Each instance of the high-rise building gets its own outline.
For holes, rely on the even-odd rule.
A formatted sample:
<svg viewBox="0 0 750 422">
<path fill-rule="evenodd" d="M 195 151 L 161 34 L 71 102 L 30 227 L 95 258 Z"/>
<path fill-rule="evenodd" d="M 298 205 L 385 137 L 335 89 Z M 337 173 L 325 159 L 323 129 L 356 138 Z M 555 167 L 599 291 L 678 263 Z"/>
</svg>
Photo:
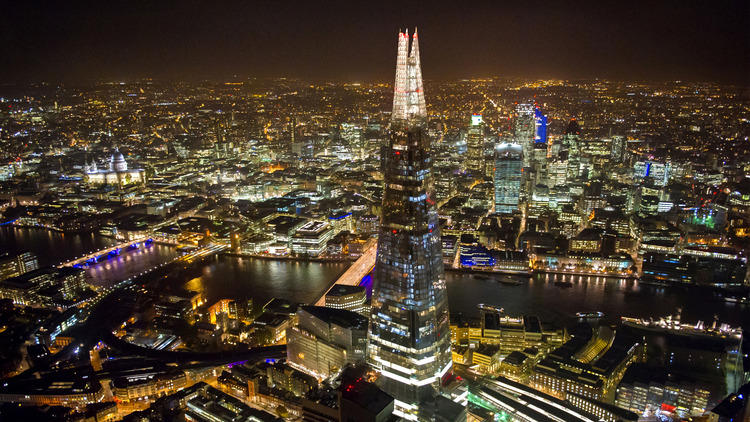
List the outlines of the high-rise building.
<svg viewBox="0 0 750 422">
<path fill-rule="evenodd" d="M 534 108 L 532 104 L 518 104 L 516 107 L 516 117 L 514 127 L 514 142 L 522 146 L 524 165 L 524 167 L 528 167 L 531 160 L 533 143 L 535 136 L 535 131 Z"/>
<path fill-rule="evenodd" d="M 545 116 L 539 107 L 535 107 L 534 112 L 534 137 L 531 148 L 531 157 L 527 160 L 527 164 L 531 169 L 529 176 L 532 182 L 533 187 L 543 184 L 547 182 L 548 147 L 547 126 L 547 116 Z"/>
<path fill-rule="evenodd" d="M 297 144 L 296 133 L 296 119 L 293 114 L 289 119 L 288 127 L 289 135 L 289 143 L 287 148 L 288 152 L 294 153 L 295 147 L 296 142 Z"/>
<path fill-rule="evenodd" d="M 534 142 L 532 149 L 532 164 L 531 168 L 532 172 L 532 177 L 534 185 L 546 183 L 548 174 L 547 144 L 542 142 Z"/>
<path fill-rule="evenodd" d="M 364 142 L 365 138 L 361 127 L 353 123 L 341 123 L 341 136 L 347 143 L 355 158 L 362 159 L 365 153 L 365 146 Z"/>
<path fill-rule="evenodd" d="M 626 150 L 626 139 L 621 136 L 614 136 L 611 141 L 611 159 L 613 163 L 620 164 L 624 159 L 625 154 Z"/>
<path fill-rule="evenodd" d="M 57 272 L 57 278 L 60 283 L 60 291 L 64 299 L 69 300 L 76 300 L 78 297 L 87 287 L 85 279 L 85 271 L 76 268 L 66 267 L 61 267 Z"/>
<path fill-rule="evenodd" d="M 534 113 L 534 124 L 535 128 L 534 137 L 534 143 L 547 143 L 548 140 L 547 135 L 547 116 L 543 114 L 543 113 L 539 107 L 536 107 Z"/>
<path fill-rule="evenodd" d="M 522 176 L 522 148 L 519 144 L 504 143 L 500 143 L 496 149 L 494 182 L 495 194 L 495 212 L 500 213 L 511 213 L 518 209 Z"/>
<path fill-rule="evenodd" d="M 633 164 L 634 177 L 637 181 L 641 181 L 647 178 L 653 178 L 653 184 L 657 186 L 665 186 L 669 179 L 671 163 L 664 163 L 653 161 L 638 161 Z"/>
<path fill-rule="evenodd" d="M 580 175 L 580 137 L 581 129 L 578 121 L 573 117 L 569 122 L 561 141 L 562 147 L 561 149 L 566 152 L 567 160 L 567 167 L 566 176 L 567 180 L 574 180 Z"/>
<path fill-rule="evenodd" d="M 426 111 L 421 74 L 417 34 L 415 30 L 410 53 L 408 33 L 399 33 L 396 78 L 390 140 L 384 155 L 384 188 L 381 223 L 374 275 L 370 325 L 368 336 L 368 362 L 381 374 L 378 385 L 395 399 L 395 414 L 410 420 L 418 420 L 421 410 L 431 407 L 422 403 L 431 401 L 444 378 L 452 369 L 448 307 L 438 217 L 434 195 L 430 142 L 426 134 Z"/>
<path fill-rule="evenodd" d="M 484 132 L 485 126 L 481 114 L 472 114 L 471 121 L 467 133 L 467 147 L 466 170 L 473 176 L 477 178 L 483 177 L 485 164 L 484 155 Z"/>
</svg>

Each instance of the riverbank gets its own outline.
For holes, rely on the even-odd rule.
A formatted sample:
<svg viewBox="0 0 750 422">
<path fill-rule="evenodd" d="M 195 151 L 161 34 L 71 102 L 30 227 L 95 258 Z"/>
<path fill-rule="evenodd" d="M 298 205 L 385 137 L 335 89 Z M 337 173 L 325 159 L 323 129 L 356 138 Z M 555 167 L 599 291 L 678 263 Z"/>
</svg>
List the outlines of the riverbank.
<svg viewBox="0 0 750 422">
<path fill-rule="evenodd" d="M 232 252 L 223 252 L 222 255 L 226 256 L 242 258 L 253 258 L 267 260 L 289 261 L 304 262 L 333 263 L 337 263 L 352 262 L 356 261 L 359 257 L 309 257 L 293 256 L 277 255 L 255 254 L 251 254 Z"/>
<path fill-rule="evenodd" d="M 533 274 L 547 274 L 564 275 L 587 276 L 591 276 L 613 278 L 618 278 L 638 280 L 639 276 L 635 274 L 630 273 L 626 274 L 618 273 L 587 272 L 573 271 L 566 271 L 544 270 L 533 270 Z"/>
<path fill-rule="evenodd" d="M 514 270 L 486 270 L 475 268 L 457 268 L 445 266 L 445 271 L 460 273 L 475 274 L 490 275 L 494 274 L 503 275 L 512 275 L 525 277 L 529 278 L 534 274 L 530 271 Z"/>
</svg>

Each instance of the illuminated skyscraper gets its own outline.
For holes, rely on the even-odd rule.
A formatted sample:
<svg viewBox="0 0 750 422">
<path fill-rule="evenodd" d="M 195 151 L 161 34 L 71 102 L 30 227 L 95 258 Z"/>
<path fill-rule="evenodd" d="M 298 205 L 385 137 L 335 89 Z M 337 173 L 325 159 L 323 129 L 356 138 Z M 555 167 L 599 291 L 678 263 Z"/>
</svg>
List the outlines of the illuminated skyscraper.
<svg viewBox="0 0 750 422">
<path fill-rule="evenodd" d="M 547 120 L 547 116 L 543 114 L 543 113 L 539 107 L 536 107 L 534 114 L 534 120 L 535 130 L 534 143 L 547 143 Z"/>
<path fill-rule="evenodd" d="M 519 199 L 521 191 L 522 173 L 522 149 L 519 144 L 502 143 L 496 148 L 495 171 L 494 177 L 495 199 L 495 213 L 511 213 L 518 209 Z"/>
<path fill-rule="evenodd" d="M 580 174 L 580 153 L 581 141 L 580 137 L 581 129 L 579 124 L 575 118 L 570 120 L 570 121 L 561 140 L 563 149 L 567 151 L 568 162 L 567 171 L 567 179 L 570 180 L 576 179 Z"/>
<path fill-rule="evenodd" d="M 618 164 L 622 163 L 625 155 L 626 147 L 626 139 L 621 136 L 614 136 L 611 141 L 611 162 Z"/>
<path fill-rule="evenodd" d="M 533 144 L 535 136 L 535 129 L 534 108 L 532 104 L 518 104 L 516 107 L 516 118 L 514 126 L 514 142 L 522 146 L 523 158 L 524 167 L 529 167 L 533 149 Z"/>
<path fill-rule="evenodd" d="M 532 181 L 532 185 L 535 189 L 537 185 L 546 183 L 547 179 L 548 149 L 547 124 L 547 116 L 545 116 L 539 107 L 535 107 L 533 120 L 534 122 L 534 136 L 531 151 L 531 156 L 527 161 L 527 165 L 531 166 L 531 172 L 528 174 Z"/>
<path fill-rule="evenodd" d="M 581 131 L 580 126 L 576 119 L 572 118 L 569 122 L 567 127 L 562 138 L 562 145 L 563 149 L 567 150 L 569 157 L 575 156 L 575 158 L 579 158 L 580 139 L 580 135 Z"/>
<path fill-rule="evenodd" d="M 470 125 L 467 132 L 467 150 L 466 169 L 470 174 L 476 178 L 483 177 L 485 172 L 484 145 L 484 124 L 481 113 L 472 115 Z"/>
<path fill-rule="evenodd" d="M 407 33 L 399 33 L 396 78 L 390 140 L 384 155 L 384 190 L 377 256 L 374 274 L 368 352 L 368 361 L 381 375 L 378 381 L 380 387 L 395 398 L 396 414 L 410 420 L 419 419 L 421 404 L 433 398 L 442 380 L 452 368 L 448 309 L 438 216 L 434 195 L 430 143 L 425 132 L 426 112 L 419 59 L 417 35 L 415 30 L 410 54 L 408 50 L 409 38 Z M 427 403 L 422 410 L 432 406 Z"/>
</svg>

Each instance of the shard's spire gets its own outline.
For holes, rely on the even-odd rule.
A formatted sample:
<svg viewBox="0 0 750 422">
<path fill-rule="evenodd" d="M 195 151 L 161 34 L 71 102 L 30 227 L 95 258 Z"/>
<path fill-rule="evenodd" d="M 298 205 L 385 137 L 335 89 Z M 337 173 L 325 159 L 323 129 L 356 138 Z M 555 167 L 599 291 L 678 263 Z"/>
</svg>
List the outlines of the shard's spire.
<svg viewBox="0 0 750 422">
<path fill-rule="evenodd" d="M 422 117 L 426 117 L 426 105 L 424 95 L 420 56 L 418 42 L 417 30 L 415 27 L 410 55 L 412 60 L 409 63 L 410 69 L 414 72 L 410 80 L 411 85 L 409 90 L 411 98 L 410 99 L 410 115 L 414 115 Z"/>
<path fill-rule="evenodd" d="M 406 96 L 407 86 L 406 88 L 407 74 L 408 38 L 408 33 L 399 32 L 398 41 L 396 73 L 394 87 L 394 95 L 392 115 L 395 116 L 400 116 L 405 114 Z"/>
<path fill-rule="evenodd" d="M 408 30 L 403 33 L 399 32 L 397 63 L 394 87 L 394 96 L 392 121 L 408 121 L 426 117 L 426 107 L 425 103 L 417 33 L 416 28 L 412 38 L 410 51 Z"/>
</svg>

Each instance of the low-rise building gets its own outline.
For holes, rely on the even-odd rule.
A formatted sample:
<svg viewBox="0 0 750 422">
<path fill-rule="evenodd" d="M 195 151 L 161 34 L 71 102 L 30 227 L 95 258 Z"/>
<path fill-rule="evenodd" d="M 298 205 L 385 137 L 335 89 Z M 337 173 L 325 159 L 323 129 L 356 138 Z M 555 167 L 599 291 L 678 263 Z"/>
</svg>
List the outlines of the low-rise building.
<svg viewBox="0 0 750 422">
<path fill-rule="evenodd" d="M 276 388 L 284 391 L 288 391 L 298 397 L 304 396 L 318 388 L 318 382 L 316 378 L 292 367 L 286 364 L 280 363 L 267 366 L 267 382 L 269 388 Z"/>
<path fill-rule="evenodd" d="M 240 400 L 212 387 L 206 386 L 199 390 L 197 395 L 186 402 L 185 407 L 185 420 L 192 422 L 217 421 L 247 421 L 270 422 L 280 422 L 282 419 L 267 412 L 253 408 L 245 404 Z"/>
<path fill-rule="evenodd" d="M 15 382 L 7 382 L 0 386 L 0 402 L 15 403 L 22 405 L 47 406 L 63 406 L 80 409 L 89 404 L 100 402 L 104 399 L 105 393 L 99 381 L 93 377 L 84 378 L 79 377 L 67 379 L 34 378 Z"/>
<path fill-rule="evenodd" d="M 23 252 L 13 255 L 8 254 L 0 255 L 0 280 L 3 280 L 21 275 L 39 268 L 38 261 L 36 255 L 31 252 Z"/>
<path fill-rule="evenodd" d="M 112 382 L 112 393 L 119 401 L 128 402 L 142 399 L 151 400 L 177 392 L 187 386 L 187 380 L 184 372 L 180 370 L 176 370 L 168 372 L 156 374 L 151 374 L 147 376 L 123 377 L 115 378 Z"/>
<path fill-rule="evenodd" d="M 328 241 L 334 236 L 335 231 L 328 223 L 320 221 L 309 221 L 297 229 L 296 233 L 291 237 L 291 248 L 294 253 L 311 256 L 319 256 L 326 250 Z"/>
<path fill-rule="evenodd" d="M 570 251 L 577 252 L 583 252 L 596 253 L 601 251 L 602 245 L 602 235 L 603 231 L 599 229 L 587 228 L 580 232 L 580 233 L 570 240 Z"/>
<path fill-rule="evenodd" d="M 330 308 L 347 310 L 359 313 L 363 315 L 369 314 L 369 306 L 367 306 L 367 292 L 365 286 L 353 286 L 340 284 L 336 284 L 325 294 L 325 306 Z"/>
<path fill-rule="evenodd" d="M 257 329 L 261 328 L 269 331 L 272 344 L 284 344 L 287 342 L 286 333 L 288 328 L 293 324 L 293 317 L 273 313 L 271 312 L 265 312 L 253 321 L 253 327 Z"/>
<path fill-rule="evenodd" d="M 79 315 L 79 310 L 76 308 L 68 308 L 67 310 L 55 316 L 44 321 L 34 336 L 36 343 L 44 345 L 48 347 L 54 344 L 61 344 L 58 340 L 60 334 L 77 323 Z"/>
<path fill-rule="evenodd" d="M 452 344 L 452 360 L 455 364 L 466 365 L 471 365 L 472 359 L 472 352 L 471 348 L 467 345 L 457 344 Z"/>
<path fill-rule="evenodd" d="M 472 363 L 479 366 L 479 370 L 483 372 L 493 374 L 497 373 L 500 363 L 502 359 L 501 354 L 500 347 L 496 345 L 486 344 L 480 344 L 472 353 Z"/>
<path fill-rule="evenodd" d="M 504 358 L 500 363 L 498 370 L 500 374 L 514 381 L 525 381 L 530 375 L 534 360 L 522 352 L 513 351 Z"/>
<path fill-rule="evenodd" d="M 499 346 L 502 354 L 506 355 L 514 351 L 522 351 L 527 348 L 534 347 L 540 350 L 547 351 L 562 344 L 567 338 L 567 332 L 565 328 L 558 328 L 542 322 L 538 317 L 529 315 L 517 317 L 510 316 L 500 312 L 493 307 L 483 306 L 481 310 L 480 330 L 470 330 L 469 342 L 476 344 L 493 344 Z M 472 332 L 480 336 L 471 335 Z"/>
<path fill-rule="evenodd" d="M 537 364 L 529 380 L 531 386 L 561 398 L 568 392 L 579 394 L 590 399 L 601 400 L 610 397 L 628 367 L 640 357 L 640 342 L 629 336 L 615 335 L 614 340 L 600 341 L 601 332 L 593 337 L 589 327 L 588 332 L 583 324 L 576 328 L 576 332 L 570 340 L 552 352 Z"/>
<path fill-rule="evenodd" d="M 600 418 L 600 421 L 607 422 L 637 422 L 639 419 L 639 414 L 612 404 L 598 400 L 592 399 L 581 394 L 570 392 L 566 392 L 566 400 L 578 408 L 595 415 Z"/>
<path fill-rule="evenodd" d="M 664 369 L 650 368 L 643 364 L 636 364 L 627 371 L 616 389 L 615 404 L 619 407 L 641 414 L 648 410 L 656 410 L 664 406 L 671 407 L 682 415 L 702 415 L 706 410 L 711 393 L 700 381 L 683 376 L 679 376 Z"/>
<path fill-rule="evenodd" d="M 297 313 L 299 324 L 287 330 L 287 362 L 307 372 L 319 377 L 326 378 L 338 373 L 345 365 L 363 362 L 366 350 L 368 319 L 360 314 L 347 310 L 313 306 L 303 306 Z"/>
</svg>

